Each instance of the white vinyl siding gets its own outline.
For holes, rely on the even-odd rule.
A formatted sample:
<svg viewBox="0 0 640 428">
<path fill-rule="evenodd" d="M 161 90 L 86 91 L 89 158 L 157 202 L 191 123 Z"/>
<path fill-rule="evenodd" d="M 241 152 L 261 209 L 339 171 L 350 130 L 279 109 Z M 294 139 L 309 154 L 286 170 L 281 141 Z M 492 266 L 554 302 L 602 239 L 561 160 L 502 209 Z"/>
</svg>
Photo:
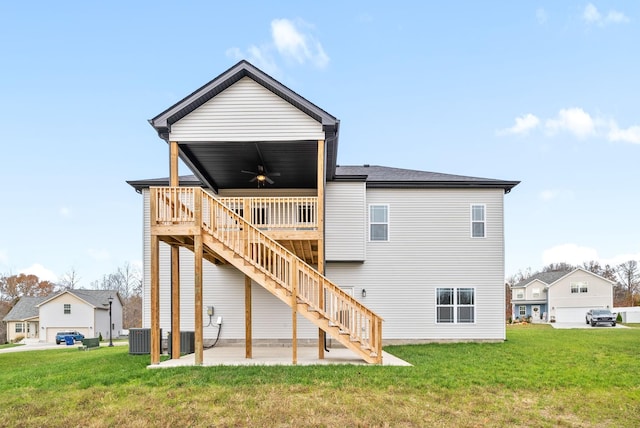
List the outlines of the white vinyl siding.
<svg viewBox="0 0 640 428">
<path fill-rule="evenodd" d="M 368 188 L 366 206 L 387 204 L 391 207 L 392 239 L 384 244 L 367 241 L 365 263 L 327 263 L 326 275 L 338 285 L 355 287 L 358 299 L 362 288 L 366 289 L 367 295 L 362 302 L 384 318 L 383 335 L 384 339 L 431 340 L 461 340 L 488 339 L 501 340 L 505 339 L 504 304 L 505 299 L 504 278 L 503 208 L 503 189 L 388 189 Z M 476 311 L 474 324 L 436 324 L 435 288 L 476 288 L 475 303 Z M 487 228 L 493 232 L 485 239 L 470 239 L 470 206 L 481 202 L 491 215 L 486 218 Z"/>
<path fill-rule="evenodd" d="M 325 136 L 320 123 L 248 77 L 244 77 L 240 80 L 171 126 L 170 141 L 192 142 L 203 141 L 269 141 L 324 140 Z"/>
<path fill-rule="evenodd" d="M 505 340 L 504 303 L 503 189 L 365 189 L 363 183 L 327 183 L 326 212 L 327 260 L 331 254 L 335 262 L 326 263 L 327 276 L 339 286 L 353 288 L 358 299 L 384 318 L 383 333 L 384 340 Z M 213 265 L 204 260 L 203 306 L 214 306 L 216 315 L 223 317 L 221 339 L 244 339 L 244 276 L 233 267 L 226 265 Z M 291 339 L 291 309 L 257 284 L 253 284 L 253 335 L 255 339 Z M 444 288 L 475 288 L 475 323 L 436 324 L 435 289 Z M 185 249 L 180 249 L 181 294 L 181 328 L 186 331 L 193 331 L 193 253 Z M 393 239 L 384 245 L 367 241 L 368 205 L 388 205 L 392 207 Z M 165 334 L 170 328 L 170 251 L 167 245 L 161 244 L 160 267 L 161 303 L 161 326 Z M 150 278 L 148 193 L 145 189 L 144 242 L 144 326 L 149 327 L 149 296 Z M 491 235 L 485 239 L 469 239 L 469 206 L 482 202 L 490 214 L 485 220 Z M 298 334 L 300 339 L 317 339 L 317 327 L 299 317 Z M 204 329 L 204 339 L 214 339 L 218 328 L 211 326 Z M 349 259 L 353 254 L 366 252 L 366 261 Z M 336 207 L 336 200 L 353 206 Z M 367 297 L 361 298 L 362 288 L 367 289 Z M 204 325 L 209 324 L 205 310 Z"/>
<path fill-rule="evenodd" d="M 325 189 L 325 257 L 327 261 L 364 261 L 366 257 L 366 239 L 367 215 L 365 199 L 365 182 L 328 182 Z"/>
</svg>

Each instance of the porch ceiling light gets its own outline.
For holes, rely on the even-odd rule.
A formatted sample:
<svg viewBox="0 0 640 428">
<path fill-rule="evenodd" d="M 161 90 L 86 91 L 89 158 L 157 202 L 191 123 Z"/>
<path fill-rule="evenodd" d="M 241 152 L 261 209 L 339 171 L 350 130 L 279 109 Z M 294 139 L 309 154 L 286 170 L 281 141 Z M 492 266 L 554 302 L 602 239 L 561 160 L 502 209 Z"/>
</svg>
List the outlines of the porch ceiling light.
<svg viewBox="0 0 640 428">
<path fill-rule="evenodd" d="M 256 178 L 259 182 L 263 182 L 266 181 L 266 175 L 262 174 L 258 174 L 256 177 Z"/>
</svg>

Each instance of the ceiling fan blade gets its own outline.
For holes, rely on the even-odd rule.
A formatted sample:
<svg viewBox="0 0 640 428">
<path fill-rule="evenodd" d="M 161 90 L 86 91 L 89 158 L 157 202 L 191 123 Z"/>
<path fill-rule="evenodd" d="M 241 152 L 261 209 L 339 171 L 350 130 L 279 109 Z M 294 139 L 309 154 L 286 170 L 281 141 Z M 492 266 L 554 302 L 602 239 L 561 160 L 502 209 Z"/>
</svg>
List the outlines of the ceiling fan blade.
<svg viewBox="0 0 640 428">
<path fill-rule="evenodd" d="M 250 182 L 255 182 L 257 180 L 257 176 L 254 176 L 253 178 L 248 181 Z"/>
<path fill-rule="evenodd" d="M 277 177 L 281 176 L 281 173 L 277 172 L 269 172 L 268 175 L 273 177 Z"/>
<path fill-rule="evenodd" d="M 242 170 L 239 172 L 247 174 L 257 175 L 257 173 L 252 171 Z"/>
<path fill-rule="evenodd" d="M 270 184 L 274 184 L 274 181 L 267 176 L 265 176 L 265 180 Z"/>
</svg>

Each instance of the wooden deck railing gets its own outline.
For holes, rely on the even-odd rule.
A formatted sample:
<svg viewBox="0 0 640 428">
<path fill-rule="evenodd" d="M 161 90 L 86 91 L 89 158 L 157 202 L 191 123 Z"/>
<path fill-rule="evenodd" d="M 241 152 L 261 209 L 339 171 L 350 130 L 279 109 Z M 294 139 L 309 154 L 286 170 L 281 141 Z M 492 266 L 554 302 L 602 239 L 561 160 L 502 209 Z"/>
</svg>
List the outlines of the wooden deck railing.
<svg viewBox="0 0 640 428">
<path fill-rule="evenodd" d="M 253 225 L 262 229 L 275 230 L 317 230 L 318 208 L 317 197 L 224 197 L 216 199 L 234 211 Z"/>
<path fill-rule="evenodd" d="M 245 220 L 237 210 L 224 204 L 218 199 L 198 188 L 179 187 L 167 188 L 151 188 L 151 197 L 155 199 L 156 212 L 154 218 L 157 225 L 181 223 L 199 223 L 202 228 L 224 245 L 247 260 L 257 269 L 308 306 L 310 311 L 317 312 L 340 330 L 341 334 L 348 335 L 351 341 L 359 342 L 361 347 L 375 353 L 381 362 L 382 342 L 382 318 L 376 314 L 273 239 L 270 238 L 257 227 Z M 257 198 L 259 203 L 268 203 L 268 198 Z"/>
</svg>

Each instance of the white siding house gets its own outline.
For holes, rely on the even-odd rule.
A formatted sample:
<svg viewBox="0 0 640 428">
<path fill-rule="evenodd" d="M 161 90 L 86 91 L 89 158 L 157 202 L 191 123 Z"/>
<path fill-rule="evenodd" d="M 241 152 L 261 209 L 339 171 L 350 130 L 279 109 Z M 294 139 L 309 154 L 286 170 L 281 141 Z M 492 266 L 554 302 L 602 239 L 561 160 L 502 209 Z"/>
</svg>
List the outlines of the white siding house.
<svg viewBox="0 0 640 428">
<path fill-rule="evenodd" d="M 340 121 L 243 60 L 149 122 L 195 175 L 177 177 L 177 162 L 169 178 L 128 181 L 143 197 L 144 284 L 143 325 L 152 328 L 156 314 L 163 332 L 171 329 L 177 307 L 172 309 L 172 245 L 179 248 L 179 330 L 197 330 L 202 322 L 204 339 L 214 340 L 219 334 L 221 342 L 244 342 L 247 332 L 247 313 L 251 312 L 252 341 L 291 342 L 293 318 L 287 304 L 270 292 L 257 274 L 251 283 L 251 307 L 245 307 L 245 280 L 252 271 L 240 271 L 225 257 L 222 249 L 210 252 L 202 270 L 202 306 L 215 308 L 211 318 L 204 309 L 202 319 L 196 319 L 199 297 L 194 251 L 197 236 L 176 236 L 182 214 L 200 210 L 184 200 L 172 201 L 152 216 L 151 207 L 179 195 L 174 186 L 202 188 L 212 199 L 244 198 L 225 208 L 226 215 L 205 220 L 206 233 L 214 233 L 218 223 L 232 214 L 251 219 L 266 235 L 300 257 L 300 262 L 317 269 L 346 293 L 343 304 L 348 308 L 365 307 L 385 319 L 381 334 L 385 343 L 460 340 L 504 341 L 504 197 L 518 182 L 437 173 L 371 165 L 340 166 L 336 163 Z M 329 324 L 315 323 L 315 317 L 297 314 L 296 339 L 318 341 L 318 326 L 331 335 L 336 324 L 357 336 L 355 324 L 343 322 L 351 309 L 325 313 L 326 297 L 314 295 L 321 303 L 310 312 L 326 316 Z M 283 231 L 266 219 L 273 217 L 271 199 L 294 207 L 294 212 L 313 223 L 313 227 L 292 227 Z M 158 269 L 153 271 L 152 243 L 160 234 Z M 159 306 L 152 306 L 155 275 L 158 281 Z M 159 185 L 163 196 L 156 199 L 149 197 Z M 361 329 L 372 328 L 372 334 L 378 332 L 366 321 Z M 156 221 L 170 210 L 172 218 Z M 244 230 L 238 220 L 236 230 Z M 186 204 L 180 211 L 174 208 Z"/>
<path fill-rule="evenodd" d="M 513 317 L 523 319 L 531 316 L 534 321 L 539 320 L 566 323 L 584 322 L 586 313 L 590 309 L 606 308 L 613 309 L 613 289 L 614 283 L 598 275 L 581 268 L 570 271 L 555 271 L 539 273 L 511 287 Z"/>
</svg>

